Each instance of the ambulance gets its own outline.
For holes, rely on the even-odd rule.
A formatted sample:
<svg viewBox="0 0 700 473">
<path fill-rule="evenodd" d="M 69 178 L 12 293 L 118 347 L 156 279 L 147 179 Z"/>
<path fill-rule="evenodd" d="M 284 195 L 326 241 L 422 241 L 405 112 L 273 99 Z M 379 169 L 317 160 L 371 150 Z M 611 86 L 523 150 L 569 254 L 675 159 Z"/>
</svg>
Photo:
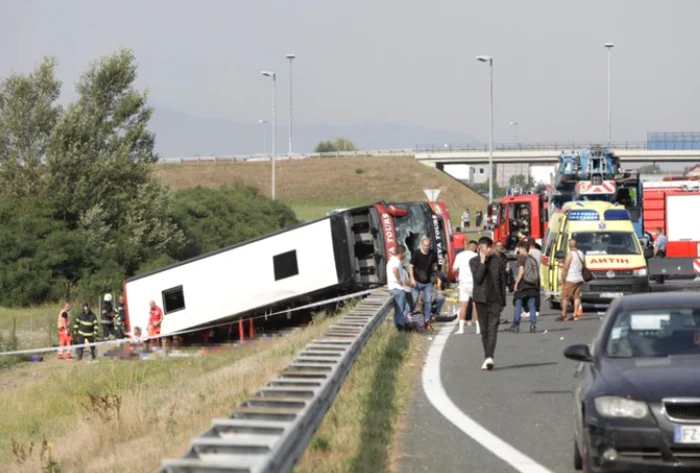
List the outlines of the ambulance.
<svg viewBox="0 0 700 473">
<path fill-rule="evenodd" d="M 650 292 L 650 288 L 647 262 L 628 210 L 624 206 L 602 201 L 588 201 L 584 202 L 569 202 L 552 214 L 543 241 L 543 251 L 541 271 L 541 281 L 543 290 L 549 297 L 551 309 L 558 309 L 561 303 L 559 278 L 560 272 L 568 252 L 569 239 L 576 239 L 578 249 L 584 253 L 586 265 L 595 277 L 582 286 L 582 303 L 587 306 L 605 307 L 613 300 L 626 294 Z"/>
</svg>

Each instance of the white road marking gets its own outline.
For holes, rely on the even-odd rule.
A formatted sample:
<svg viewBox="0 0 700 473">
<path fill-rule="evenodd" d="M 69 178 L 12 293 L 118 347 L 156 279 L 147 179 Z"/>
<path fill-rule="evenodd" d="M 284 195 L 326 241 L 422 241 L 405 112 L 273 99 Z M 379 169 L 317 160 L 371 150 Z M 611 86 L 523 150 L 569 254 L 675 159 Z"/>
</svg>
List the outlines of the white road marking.
<svg viewBox="0 0 700 473">
<path fill-rule="evenodd" d="M 449 397 L 443 387 L 440 374 L 441 357 L 448 338 L 456 323 L 454 322 L 445 325 L 435 338 L 429 350 L 422 374 L 422 385 L 428 399 L 435 408 L 448 420 L 460 430 L 507 463 L 518 471 L 524 473 L 554 473 L 527 456 L 487 430 L 460 410 Z M 484 373 L 484 377 L 492 375 Z"/>
</svg>

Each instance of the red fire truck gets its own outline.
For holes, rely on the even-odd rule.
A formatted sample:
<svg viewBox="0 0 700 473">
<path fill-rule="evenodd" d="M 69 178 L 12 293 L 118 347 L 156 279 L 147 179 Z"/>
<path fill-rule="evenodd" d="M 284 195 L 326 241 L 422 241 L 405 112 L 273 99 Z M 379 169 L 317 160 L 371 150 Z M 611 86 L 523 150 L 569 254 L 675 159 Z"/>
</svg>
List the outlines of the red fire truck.
<svg viewBox="0 0 700 473">
<path fill-rule="evenodd" d="M 661 229 L 668 239 L 666 250 L 666 258 L 653 258 L 649 260 L 649 266 L 650 276 L 656 278 L 661 283 L 665 277 L 694 277 L 700 273 L 700 219 L 696 218 L 694 212 L 700 209 L 700 193 L 697 189 L 700 181 L 687 179 L 670 178 L 663 181 L 651 182 L 645 182 L 643 190 L 644 210 L 644 223 L 645 231 L 651 234 L 656 238 L 657 229 Z"/>
</svg>

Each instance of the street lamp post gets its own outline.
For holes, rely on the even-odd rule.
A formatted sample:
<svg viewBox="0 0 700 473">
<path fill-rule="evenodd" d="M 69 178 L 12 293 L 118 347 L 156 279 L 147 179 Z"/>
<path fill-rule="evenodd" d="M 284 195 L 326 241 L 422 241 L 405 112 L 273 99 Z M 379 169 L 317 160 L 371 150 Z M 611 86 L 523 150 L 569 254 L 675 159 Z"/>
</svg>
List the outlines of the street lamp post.
<svg viewBox="0 0 700 473">
<path fill-rule="evenodd" d="M 604 44 L 604 46 L 608 51 L 608 64 L 607 87 L 607 104 L 608 126 L 607 135 L 608 147 L 611 143 L 611 52 L 614 44 L 609 42 Z"/>
<path fill-rule="evenodd" d="M 477 56 L 477 61 L 488 63 L 490 71 L 490 106 L 489 117 L 490 121 L 489 130 L 489 206 L 493 201 L 493 58 L 490 56 Z"/>
<path fill-rule="evenodd" d="M 262 120 L 262 119 L 258 121 L 258 123 L 263 125 L 263 138 L 264 136 L 263 143 L 263 155 L 266 155 L 266 142 L 267 144 L 266 131 L 267 127 L 266 124 L 268 123 L 267 120 Z"/>
<path fill-rule="evenodd" d="M 514 127 L 514 130 L 515 144 L 518 144 L 518 134 L 517 127 L 519 123 L 516 121 L 511 121 L 509 124 Z"/>
<path fill-rule="evenodd" d="M 271 160 L 272 164 L 271 200 L 275 200 L 276 194 L 276 176 L 275 172 L 276 156 L 276 149 L 275 145 L 276 139 L 276 73 L 268 71 L 261 71 L 261 75 L 272 78 L 273 86 L 273 99 L 272 122 L 272 142 L 271 146 L 272 154 Z"/>
<path fill-rule="evenodd" d="M 289 139 L 288 148 L 288 153 L 290 157 L 292 153 L 292 63 L 294 58 L 296 57 L 295 54 L 287 54 L 286 57 L 289 61 L 289 114 L 289 134 L 288 141 Z"/>
</svg>

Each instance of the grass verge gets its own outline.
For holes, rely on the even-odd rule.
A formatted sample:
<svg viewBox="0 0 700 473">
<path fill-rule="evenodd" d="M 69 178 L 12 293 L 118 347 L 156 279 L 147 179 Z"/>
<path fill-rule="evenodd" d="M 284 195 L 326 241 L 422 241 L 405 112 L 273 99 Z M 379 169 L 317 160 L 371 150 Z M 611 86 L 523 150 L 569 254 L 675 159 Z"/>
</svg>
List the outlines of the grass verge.
<svg viewBox="0 0 700 473">
<path fill-rule="evenodd" d="M 396 471 L 401 414 L 405 411 L 417 386 L 421 363 L 428 340 L 423 336 L 397 332 L 392 323 L 387 321 L 379 329 L 364 349 L 340 391 L 334 403 L 296 468 L 294 473 L 315 473 L 319 472 L 346 473 L 374 472 L 379 473 Z"/>
<path fill-rule="evenodd" d="M 440 200 L 447 203 L 453 223 L 457 222 L 465 208 L 470 208 L 473 216 L 477 207 L 486 210 L 486 199 L 441 171 L 425 166 L 411 157 L 351 157 L 295 160 L 282 160 L 277 163 L 276 197 L 296 209 L 299 220 L 307 221 L 322 217 L 330 210 L 365 205 L 381 200 L 398 202 L 425 201 L 424 189 L 441 189 Z M 270 195 L 270 162 L 232 163 L 209 163 L 166 164 L 159 166 L 157 170 L 162 179 L 177 189 L 184 189 L 199 186 L 217 187 L 238 181 L 258 188 L 265 195 Z"/>
<path fill-rule="evenodd" d="M 41 448 L 42 439 L 52 444 L 51 461 L 62 471 L 85 473 L 153 472 L 163 457 L 176 457 L 184 454 L 190 439 L 204 431 L 214 416 L 227 416 L 231 409 L 283 369 L 304 345 L 327 329 L 333 319 L 317 319 L 309 328 L 281 338 L 258 342 L 203 357 L 146 361 L 118 361 L 102 360 L 97 365 L 53 360 L 40 364 L 23 364 L 0 373 L 0 405 L 12 407 L 0 410 L 0 463 L 6 473 L 33 473 L 46 470 L 48 462 L 46 448 Z M 19 376 L 32 378 L 24 383 L 15 379 Z"/>
</svg>

